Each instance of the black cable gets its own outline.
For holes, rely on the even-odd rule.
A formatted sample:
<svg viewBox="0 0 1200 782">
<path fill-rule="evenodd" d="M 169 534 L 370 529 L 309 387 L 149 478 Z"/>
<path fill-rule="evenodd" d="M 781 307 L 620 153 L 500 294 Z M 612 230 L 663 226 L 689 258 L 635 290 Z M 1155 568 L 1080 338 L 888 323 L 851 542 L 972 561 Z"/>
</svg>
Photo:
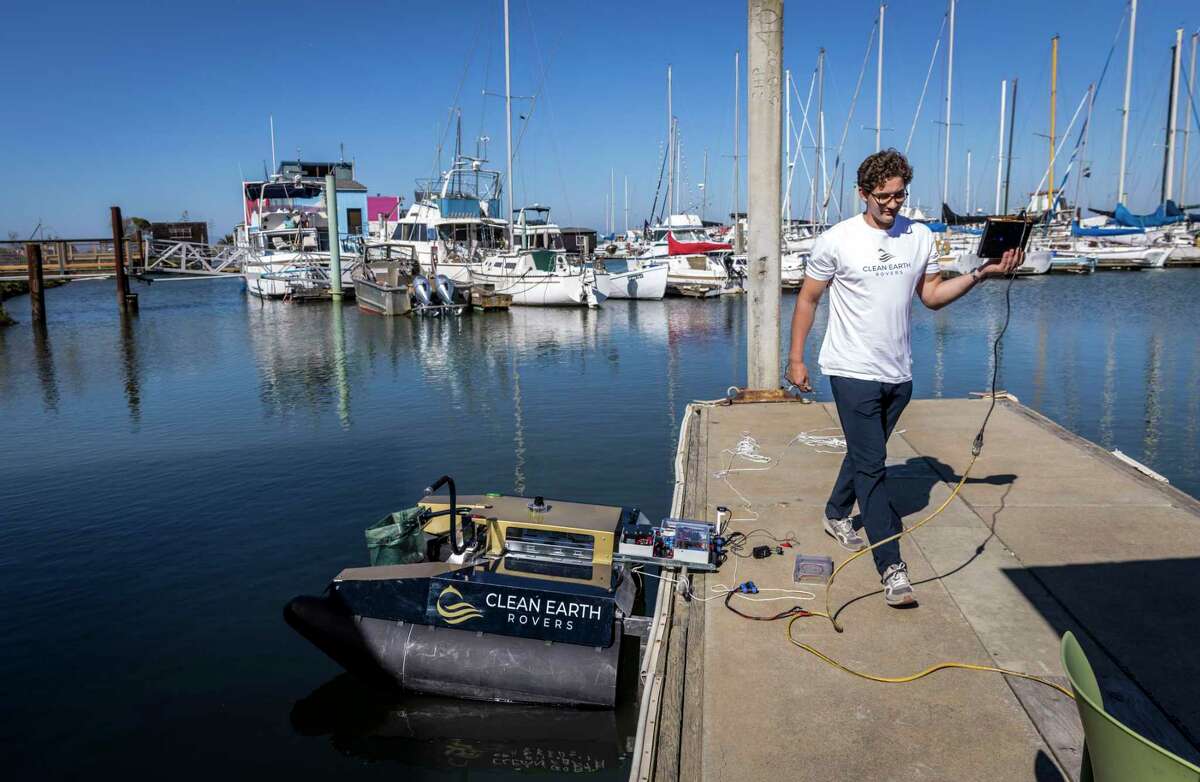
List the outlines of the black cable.
<svg viewBox="0 0 1200 782">
<path fill-rule="evenodd" d="M 1005 316 L 1002 328 L 995 338 L 992 345 L 993 359 L 993 370 L 991 382 L 991 400 L 988 410 L 972 445 L 972 456 L 979 456 L 984 443 L 984 433 L 991 415 L 996 405 L 996 389 L 999 365 L 999 348 L 1001 341 L 1007 330 L 1011 317 L 1011 289 L 1016 277 L 1015 268 L 1008 278 L 1005 293 Z"/>
<path fill-rule="evenodd" d="M 757 616 L 744 613 L 735 608 L 731 604 L 731 600 L 734 595 L 740 594 L 739 590 L 735 589 L 727 593 L 724 601 L 725 607 L 734 613 L 746 619 L 757 621 L 774 621 L 794 616 L 798 617 L 807 616 L 812 616 L 810 612 L 798 605 L 792 607 L 782 612 L 769 616 Z"/>
</svg>

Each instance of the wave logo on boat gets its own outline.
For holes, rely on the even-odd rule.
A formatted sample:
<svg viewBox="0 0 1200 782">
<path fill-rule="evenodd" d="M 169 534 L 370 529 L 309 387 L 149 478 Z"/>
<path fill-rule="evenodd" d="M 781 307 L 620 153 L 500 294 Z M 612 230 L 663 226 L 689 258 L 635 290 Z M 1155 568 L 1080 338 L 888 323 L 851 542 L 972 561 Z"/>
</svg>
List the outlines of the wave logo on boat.
<svg viewBox="0 0 1200 782">
<path fill-rule="evenodd" d="M 460 592 L 453 586 L 448 586 L 439 594 L 436 606 L 437 613 L 447 624 L 456 625 L 473 619 L 482 617 L 482 612 L 464 600 Z M 457 597 L 457 602 L 444 603 L 446 599 L 453 600 Z"/>
</svg>

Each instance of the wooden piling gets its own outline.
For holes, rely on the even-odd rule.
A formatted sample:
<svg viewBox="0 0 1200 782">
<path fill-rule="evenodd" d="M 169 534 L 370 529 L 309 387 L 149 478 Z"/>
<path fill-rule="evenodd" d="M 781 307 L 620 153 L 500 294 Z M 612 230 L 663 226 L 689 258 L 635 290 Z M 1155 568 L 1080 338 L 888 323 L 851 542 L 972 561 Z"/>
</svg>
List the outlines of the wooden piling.
<svg viewBox="0 0 1200 782">
<path fill-rule="evenodd" d="M 42 249 L 40 243 L 27 243 L 26 250 L 30 299 L 31 303 L 31 320 L 35 326 L 44 328 L 46 324 L 44 300 Z"/>
<path fill-rule="evenodd" d="M 119 206 L 111 206 L 111 215 L 115 277 L 116 275 L 118 304 L 120 311 L 137 310 L 137 295 L 130 293 L 128 279 L 126 271 L 126 263 L 122 214 Z"/>
</svg>

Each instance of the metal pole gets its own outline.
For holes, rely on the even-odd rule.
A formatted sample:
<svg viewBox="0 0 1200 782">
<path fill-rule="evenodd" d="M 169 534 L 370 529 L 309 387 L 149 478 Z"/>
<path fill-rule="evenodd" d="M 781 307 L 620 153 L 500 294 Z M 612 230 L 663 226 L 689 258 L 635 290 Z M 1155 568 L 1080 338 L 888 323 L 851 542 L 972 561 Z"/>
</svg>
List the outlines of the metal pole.
<svg viewBox="0 0 1200 782">
<path fill-rule="evenodd" d="M 511 104 L 511 81 L 509 27 L 509 0 L 504 0 L 504 34 L 505 56 L 505 88 L 507 163 L 506 182 L 508 208 L 506 217 L 508 228 L 508 246 L 510 253 L 515 251 L 513 231 L 512 141 Z"/>
<path fill-rule="evenodd" d="M 734 126 L 733 175 L 733 205 L 734 251 L 738 254 L 744 253 L 744 240 L 741 223 L 739 218 L 740 206 L 739 160 L 740 144 L 739 132 L 740 120 L 740 51 L 736 51 L 735 56 Z"/>
<path fill-rule="evenodd" d="M 1014 78 L 1012 84 L 1012 91 L 1009 109 L 1010 115 L 1008 138 L 1008 149 L 1005 162 L 1005 174 L 1003 208 L 1003 213 L 1009 214 L 1009 197 L 1011 178 L 1011 170 L 1013 155 L 1013 141 L 1015 133 L 1015 116 L 1018 79 Z"/>
<path fill-rule="evenodd" d="M 779 389 L 780 379 L 781 169 L 781 101 L 784 9 L 782 0 L 748 0 L 748 70 L 751 75 L 748 108 L 749 164 L 748 209 L 749 241 L 747 271 L 747 354 L 748 358 L 747 387 L 754 389 Z"/>
<path fill-rule="evenodd" d="M 1184 113 L 1185 121 L 1183 151 L 1180 182 L 1180 201 L 1186 203 L 1188 191 L 1188 177 L 1190 130 L 1192 114 L 1185 105 Z M 1197 42 L 1200 37 L 1200 33 L 1194 33 L 1191 38 L 1191 56 L 1188 83 L 1188 93 L 1189 101 L 1195 101 L 1195 88 L 1196 66 Z"/>
<path fill-rule="evenodd" d="M 952 91 L 953 62 L 956 0 L 949 0 L 949 29 L 947 63 L 947 81 L 945 111 L 945 141 L 942 194 L 942 202 L 947 203 L 949 191 L 949 174 L 951 139 Z"/>
<path fill-rule="evenodd" d="M 29 291 L 31 306 L 31 318 L 34 325 L 41 328 L 45 328 L 46 322 L 44 296 L 43 263 L 41 245 L 37 243 L 27 243 L 26 249 Z"/>
<path fill-rule="evenodd" d="M 786 69 L 785 74 L 784 103 L 785 107 L 784 133 L 785 141 L 785 154 L 784 161 L 787 168 L 787 174 L 785 179 L 786 185 L 783 201 L 783 211 L 785 224 L 790 224 L 792 167 L 791 144 L 791 124 L 790 115 L 791 93 L 791 78 L 790 69 Z"/>
<path fill-rule="evenodd" d="M 1058 45 L 1059 36 L 1055 35 L 1052 39 L 1051 68 L 1050 130 L 1050 147 L 1047 207 L 1052 217 L 1054 213 L 1054 197 L 1055 177 L 1054 173 L 1056 138 L 1056 101 Z"/>
<path fill-rule="evenodd" d="M 1168 119 L 1167 152 L 1165 173 L 1164 200 L 1174 199 L 1174 187 L 1175 149 L 1177 132 L 1178 100 L 1181 62 L 1183 28 L 1176 28 L 1176 42 L 1173 48 L 1172 91 L 1170 102 L 1170 114 Z"/>
<path fill-rule="evenodd" d="M 1005 124 L 1005 102 L 1007 90 L 1007 80 L 1002 80 L 1000 95 L 999 137 L 995 194 L 995 201 L 994 214 L 1000 214 L 1004 148 Z"/>
<path fill-rule="evenodd" d="M 875 144 L 877 152 L 881 151 L 882 107 L 882 94 L 884 51 L 884 27 L 886 4 L 881 2 L 879 10 L 879 33 L 877 67 L 877 93 L 875 123 Z"/>
<path fill-rule="evenodd" d="M 276 152 L 276 146 L 275 129 L 273 119 L 273 114 L 270 115 L 271 152 L 272 156 L 272 169 L 271 173 L 273 174 L 277 171 Z"/>
<path fill-rule="evenodd" d="M 130 303 L 128 279 L 126 275 L 123 227 L 123 220 L 120 207 L 112 206 L 110 210 L 114 253 L 114 268 L 115 272 L 118 303 L 119 309 L 124 310 Z"/>
<path fill-rule="evenodd" d="M 336 178 L 334 173 L 326 174 L 325 183 L 325 189 L 330 263 L 331 295 L 334 301 L 340 301 L 342 297 L 342 280 L 340 250 L 340 237 L 336 191 Z"/>
<path fill-rule="evenodd" d="M 1130 22 L 1128 42 L 1126 74 L 1122 115 L 1121 149 L 1120 154 L 1117 203 L 1125 203 L 1125 188 L 1129 110 L 1131 93 L 1134 47 L 1138 0 L 1131 0 L 1130 11 Z"/>
</svg>

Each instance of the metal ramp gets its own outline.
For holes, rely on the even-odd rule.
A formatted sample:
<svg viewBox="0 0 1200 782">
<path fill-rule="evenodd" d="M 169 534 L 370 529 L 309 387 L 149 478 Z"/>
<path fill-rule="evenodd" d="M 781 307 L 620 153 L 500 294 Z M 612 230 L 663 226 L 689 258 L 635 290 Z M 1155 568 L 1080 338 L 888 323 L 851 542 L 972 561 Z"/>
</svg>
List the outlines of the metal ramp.
<svg viewBox="0 0 1200 782">
<path fill-rule="evenodd" d="M 143 272 L 190 274 L 210 276 L 226 272 L 239 272 L 244 262 L 251 259 L 252 255 L 248 249 L 231 245 L 214 245 L 183 241 L 146 240 L 145 256 L 146 262 Z"/>
</svg>

